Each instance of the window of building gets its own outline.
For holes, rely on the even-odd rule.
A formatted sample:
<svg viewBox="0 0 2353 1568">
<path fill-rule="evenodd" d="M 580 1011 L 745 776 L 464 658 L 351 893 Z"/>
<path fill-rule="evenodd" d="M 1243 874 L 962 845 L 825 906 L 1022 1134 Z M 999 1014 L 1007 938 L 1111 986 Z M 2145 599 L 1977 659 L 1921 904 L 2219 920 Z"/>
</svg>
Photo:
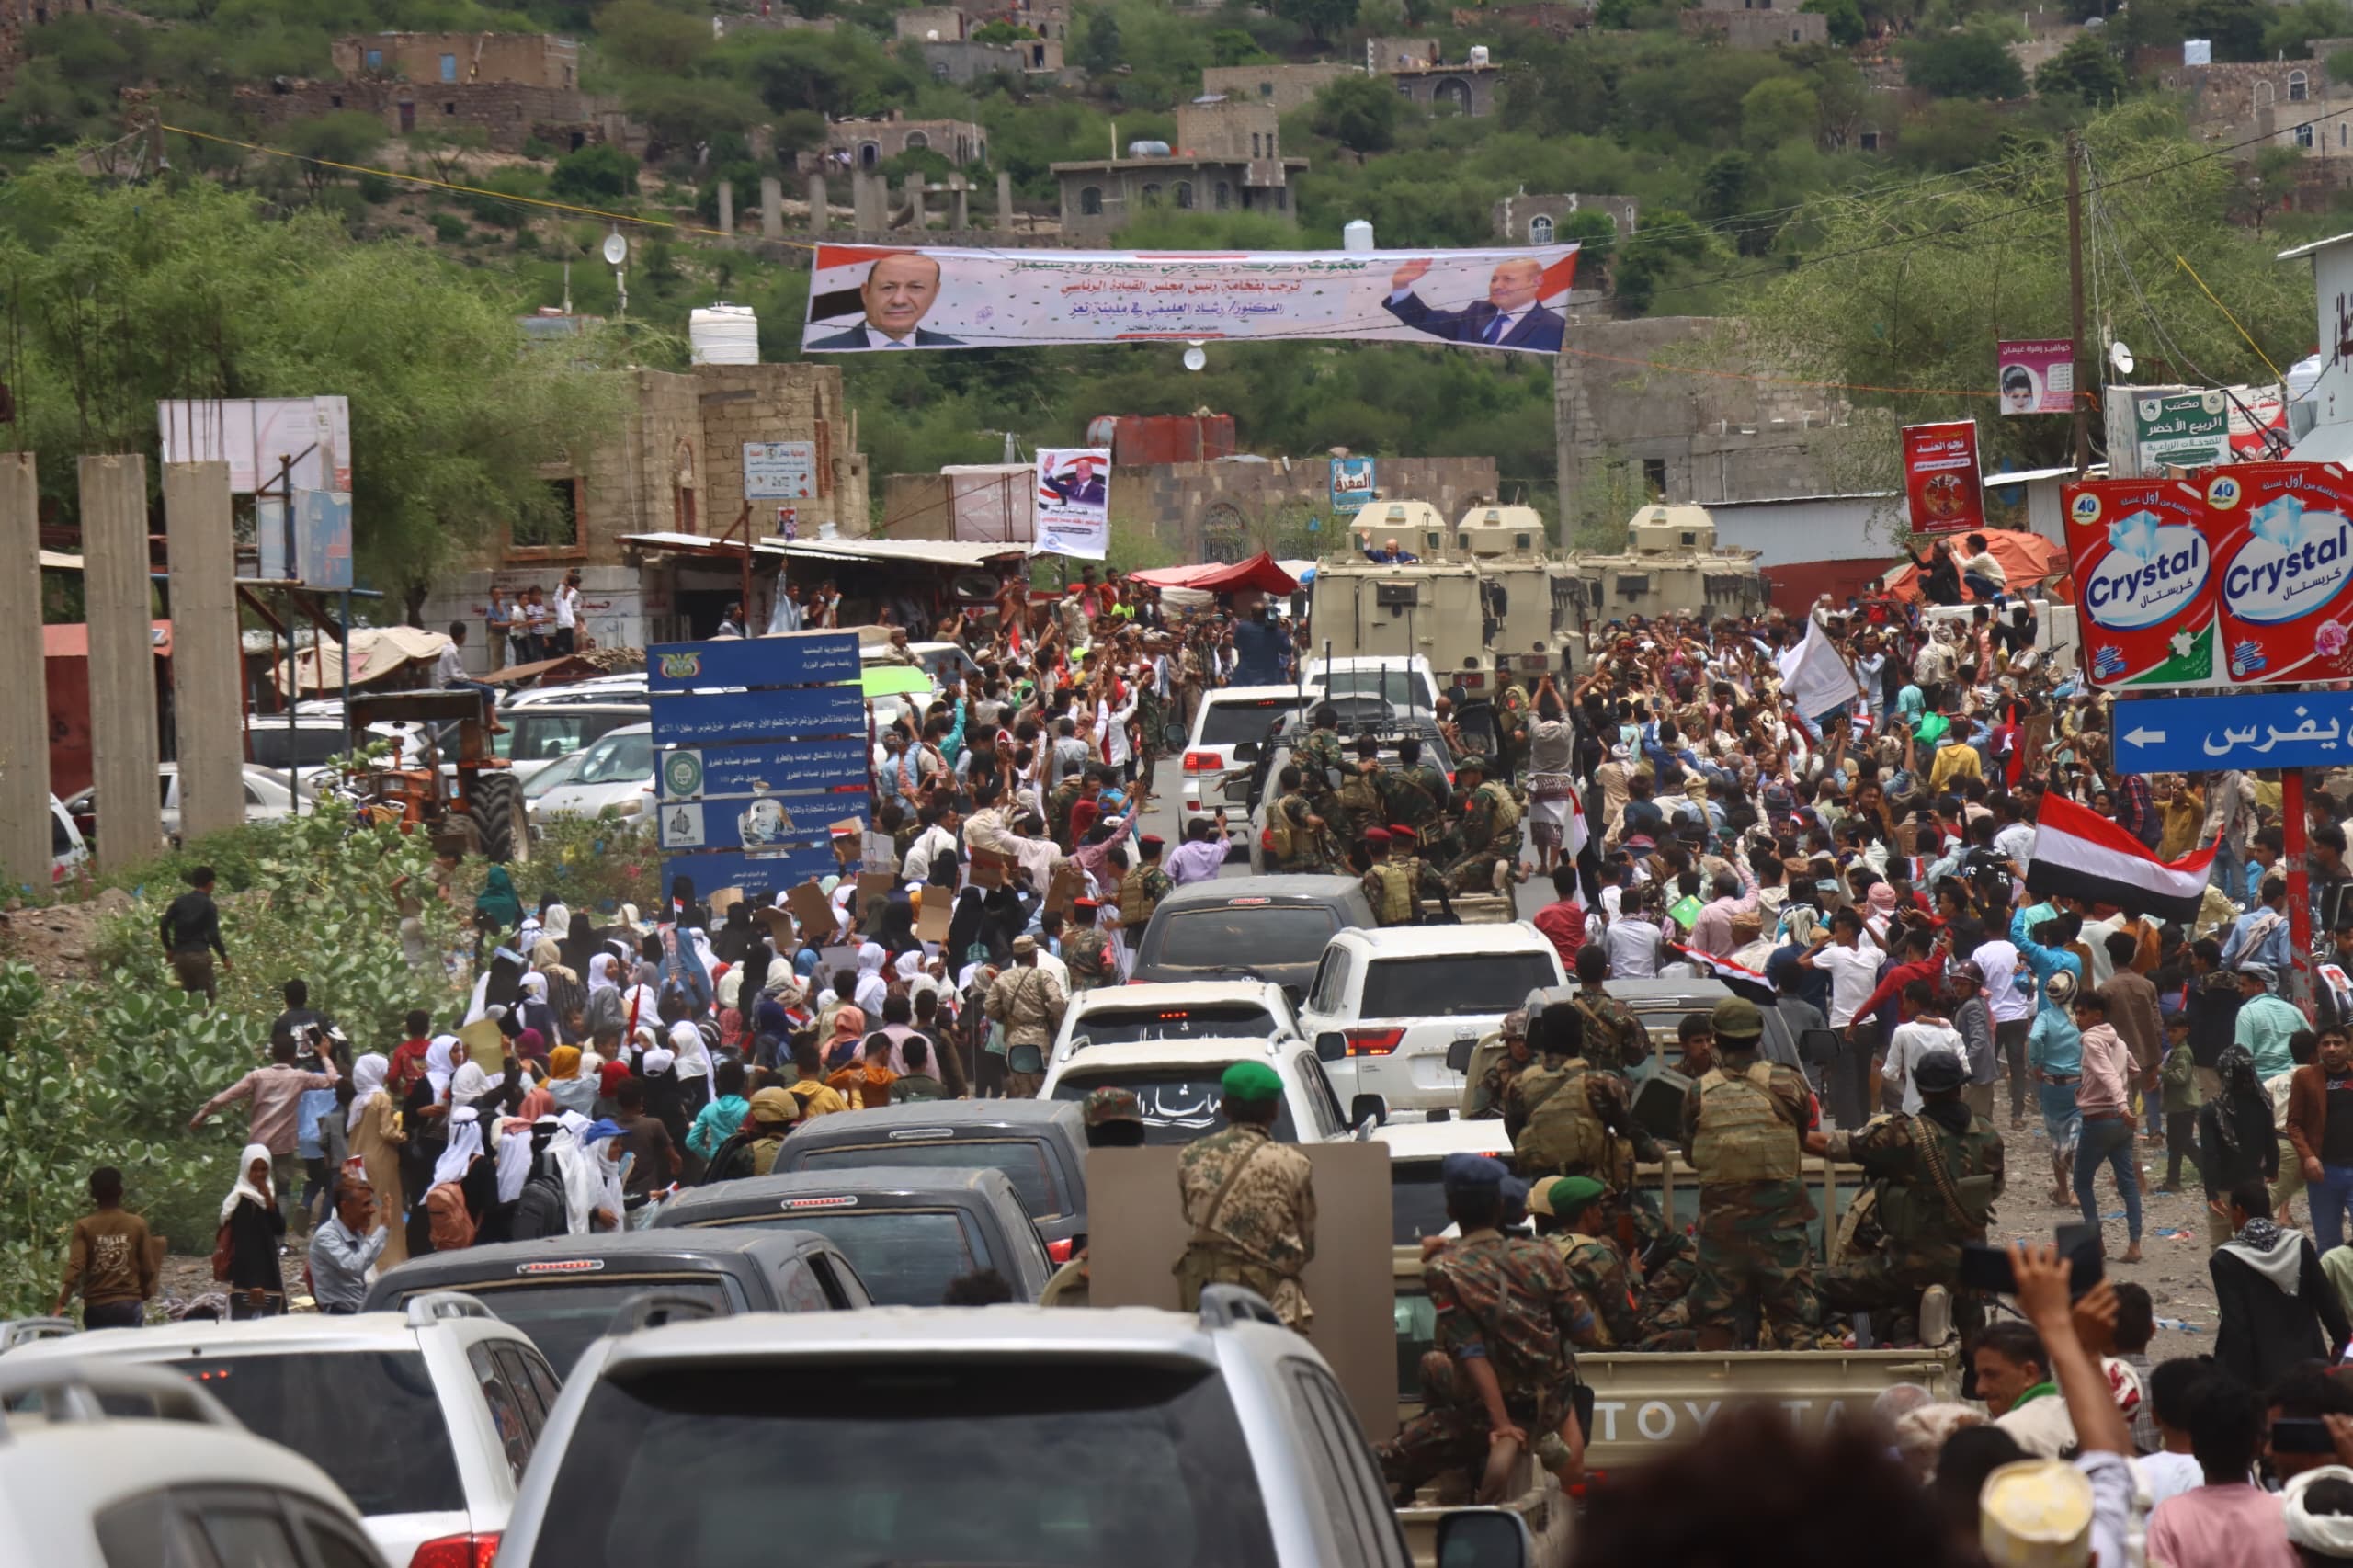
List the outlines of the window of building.
<svg viewBox="0 0 2353 1568">
<path fill-rule="evenodd" d="M 1262 81 L 1259 85 L 1259 91 L 1262 98 L 1271 98 L 1273 92 L 1273 85 L 1271 81 Z"/>
<path fill-rule="evenodd" d="M 1230 183 L 1223 181 L 1217 181 L 1213 187 L 1212 195 L 1214 210 L 1221 211 L 1229 210 L 1232 198 L 1232 188 Z"/>
<path fill-rule="evenodd" d="M 1099 216 L 1103 210 L 1102 192 L 1099 187 L 1088 186 L 1081 188 L 1079 195 L 1080 213 L 1088 216 Z"/>
<path fill-rule="evenodd" d="M 2305 102 L 2309 97 L 2309 80 L 2307 73 L 2299 70 L 2290 72 L 2289 78 L 2288 96 L 2290 102 Z"/>
<path fill-rule="evenodd" d="M 2294 130 L 2294 143 L 2298 148 L 2309 150 L 2314 145 L 2314 138 L 2313 127 L 2310 123 L 2297 125 Z"/>
<path fill-rule="evenodd" d="M 581 505 L 583 480 L 572 475 L 549 475 L 543 470 L 542 480 L 548 496 L 546 506 L 518 514 L 510 521 L 509 551 L 543 551 L 574 552 L 585 549 L 584 509 Z"/>
<path fill-rule="evenodd" d="M 1866 152 L 1875 152 L 1880 149 L 1881 136 L 1877 131 L 1866 131 L 1859 133 L 1859 143 L 1860 150 Z"/>
<path fill-rule="evenodd" d="M 1449 76 L 1439 80 L 1435 85 L 1433 96 L 1435 103 L 1449 106 L 1460 113 L 1470 113 L 1472 106 L 1472 94 L 1468 83 L 1461 78 Z"/>
<path fill-rule="evenodd" d="M 1539 214 L 1531 220 L 1529 228 L 1529 243 L 1536 244 L 1548 244 L 1552 242 L 1555 233 L 1554 221 L 1548 215 Z"/>
<path fill-rule="evenodd" d="M 2253 87 L 2252 101 L 2255 108 L 2259 109 L 2274 105 L 2278 94 L 2273 84 L 2268 81 L 2257 81 Z"/>
<path fill-rule="evenodd" d="M 1657 500 L 1664 496 L 1666 483 L 1666 465 L 1664 459 L 1646 458 L 1642 460 L 1643 484 L 1651 499 Z"/>
<path fill-rule="evenodd" d="M 446 117 L 454 117 L 457 111 L 457 105 L 455 101 L 446 101 L 444 105 L 444 112 Z"/>
<path fill-rule="evenodd" d="M 453 83 L 458 80 L 457 70 L 457 56 L 453 53 L 444 53 L 439 56 L 439 79 L 445 83 Z"/>
<path fill-rule="evenodd" d="M 369 71 L 381 71 L 383 66 L 383 51 L 380 49 L 369 49 L 365 51 L 365 68 Z"/>
<path fill-rule="evenodd" d="M 1162 188 L 1157 183 L 1144 185 L 1140 193 L 1141 201 L 1144 206 L 1154 207 L 1160 205 L 1162 199 Z"/>
<path fill-rule="evenodd" d="M 858 146 L 858 157 L 860 166 L 870 169 L 876 167 L 881 160 L 879 143 L 870 141 L 862 142 Z"/>
<path fill-rule="evenodd" d="M 1274 191 L 1275 207 L 1279 210 L 1288 210 L 1288 194 L 1287 187 L 1278 187 Z"/>
<path fill-rule="evenodd" d="M 1191 210 L 1195 205 L 1193 187 L 1189 181 L 1180 181 L 1176 185 L 1174 193 L 1176 205 L 1179 210 Z"/>
<path fill-rule="evenodd" d="M 339 94 L 330 95 L 330 108 L 339 109 L 344 107 L 343 96 Z"/>
<path fill-rule="evenodd" d="M 1251 136 L 1252 145 L 1252 151 L 1251 155 L 1254 160 L 1262 156 L 1261 145 L 1262 142 L 1261 134 L 1254 131 Z"/>
<path fill-rule="evenodd" d="M 919 131 L 907 132 L 904 144 L 906 151 L 924 150 L 928 149 L 930 144 L 927 134 Z"/>
</svg>

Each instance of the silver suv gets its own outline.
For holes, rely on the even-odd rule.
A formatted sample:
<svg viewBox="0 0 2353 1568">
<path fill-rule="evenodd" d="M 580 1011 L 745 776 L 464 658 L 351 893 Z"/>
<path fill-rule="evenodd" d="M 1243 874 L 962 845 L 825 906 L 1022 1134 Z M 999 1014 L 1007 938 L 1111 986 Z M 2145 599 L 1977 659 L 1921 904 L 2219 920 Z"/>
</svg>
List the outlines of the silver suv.
<svg viewBox="0 0 2353 1568">
<path fill-rule="evenodd" d="M 859 1568 L 881 1562 L 1117 1563 L 1122 1568 L 1412 1568 L 1408 1548 L 1358 1421 L 1325 1361 L 1250 1291 L 1211 1287 L 1196 1317 L 1143 1309 L 897 1308 L 789 1317 L 754 1314 L 673 1323 L 602 1340 L 576 1369 L 550 1419 L 498 1556 L 502 1568 L 630 1568 L 672 1561 L 709 1568 L 773 1568 L 781 1551 L 799 1568 Z M 1526 1563 L 1530 1545 L 1518 1517 L 1495 1510 L 1461 1510 L 1439 1522 L 1439 1562 Z"/>
</svg>

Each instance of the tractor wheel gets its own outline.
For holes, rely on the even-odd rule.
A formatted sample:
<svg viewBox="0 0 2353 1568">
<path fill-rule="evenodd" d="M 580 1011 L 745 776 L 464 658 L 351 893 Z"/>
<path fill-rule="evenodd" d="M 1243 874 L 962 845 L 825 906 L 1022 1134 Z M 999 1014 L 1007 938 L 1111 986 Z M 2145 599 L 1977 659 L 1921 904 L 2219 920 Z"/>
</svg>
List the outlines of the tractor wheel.
<svg viewBox="0 0 2353 1568">
<path fill-rule="evenodd" d="M 483 853 L 493 862 L 528 863 L 529 857 L 529 824 L 518 780 L 509 771 L 484 769 L 475 775 L 470 791 L 469 816 L 472 819 L 480 837 Z"/>
</svg>

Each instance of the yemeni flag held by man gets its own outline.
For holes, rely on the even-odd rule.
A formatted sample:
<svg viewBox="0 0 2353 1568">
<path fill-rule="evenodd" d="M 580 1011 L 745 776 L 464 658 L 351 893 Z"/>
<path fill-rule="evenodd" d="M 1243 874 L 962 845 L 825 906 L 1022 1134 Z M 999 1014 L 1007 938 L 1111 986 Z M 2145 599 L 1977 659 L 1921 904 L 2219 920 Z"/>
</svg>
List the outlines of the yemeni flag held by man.
<svg viewBox="0 0 2353 1568">
<path fill-rule="evenodd" d="M 2158 861 L 2130 832 L 2087 808 L 2053 795 L 2044 796 L 2038 814 L 2035 843 L 2027 876 L 2028 892 L 2041 897 L 2060 896 L 2114 905 L 2158 918 L 2188 921 L 2197 916 L 2215 850 L 2212 845 L 2173 862 Z"/>
</svg>

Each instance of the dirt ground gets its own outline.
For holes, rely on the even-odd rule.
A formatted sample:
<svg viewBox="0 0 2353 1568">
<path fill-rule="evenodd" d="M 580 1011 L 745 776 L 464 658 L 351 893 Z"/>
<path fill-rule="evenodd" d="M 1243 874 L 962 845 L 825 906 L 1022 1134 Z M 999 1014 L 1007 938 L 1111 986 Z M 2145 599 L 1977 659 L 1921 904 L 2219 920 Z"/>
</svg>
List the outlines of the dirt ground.
<svg viewBox="0 0 2353 1568">
<path fill-rule="evenodd" d="M 103 921 L 131 906 L 131 897 L 119 889 L 108 889 L 85 902 L 0 910 L 0 958 L 28 964 L 49 983 L 96 979 L 92 958 Z"/>
</svg>

